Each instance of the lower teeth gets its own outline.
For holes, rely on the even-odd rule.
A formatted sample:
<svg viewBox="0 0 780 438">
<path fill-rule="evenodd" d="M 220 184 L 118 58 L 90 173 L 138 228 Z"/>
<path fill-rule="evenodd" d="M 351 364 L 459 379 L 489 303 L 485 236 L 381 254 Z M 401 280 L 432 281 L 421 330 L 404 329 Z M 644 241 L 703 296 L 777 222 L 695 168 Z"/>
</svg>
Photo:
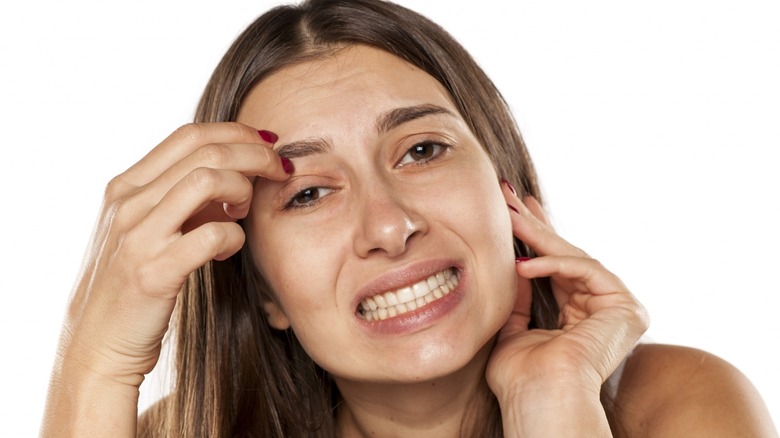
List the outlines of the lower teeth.
<svg viewBox="0 0 780 438">
<path fill-rule="evenodd" d="M 382 320 L 415 310 L 441 298 L 450 293 L 458 285 L 458 277 L 453 269 L 444 283 L 427 294 L 414 300 L 392 306 L 375 308 L 375 310 L 367 310 L 359 306 L 358 312 L 365 319 L 369 321 Z"/>
</svg>

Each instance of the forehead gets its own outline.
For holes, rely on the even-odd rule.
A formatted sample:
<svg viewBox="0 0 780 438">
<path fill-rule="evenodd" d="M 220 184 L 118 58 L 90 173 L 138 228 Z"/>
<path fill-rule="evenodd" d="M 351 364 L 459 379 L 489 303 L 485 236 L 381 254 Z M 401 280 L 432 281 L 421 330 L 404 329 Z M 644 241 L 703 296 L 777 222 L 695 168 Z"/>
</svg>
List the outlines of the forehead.
<svg viewBox="0 0 780 438">
<path fill-rule="evenodd" d="M 373 123 L 375 115 L 395 108 L 425 104 L 434 104 L 458 113 L 446 89 L 430 75 L 409 63 L 384 51 L 366 46 L 358 45 L 344 48 L 334 55 L 286 67 L 270 75 L 253 88 L 242 106 L 239 116 L 239 121 L 259 128 L 283 131 L 293 125 L 300 129 L 302 122 L 309 127 L 323 123 L 346 123 L 352 125 Z"/>
</svg>

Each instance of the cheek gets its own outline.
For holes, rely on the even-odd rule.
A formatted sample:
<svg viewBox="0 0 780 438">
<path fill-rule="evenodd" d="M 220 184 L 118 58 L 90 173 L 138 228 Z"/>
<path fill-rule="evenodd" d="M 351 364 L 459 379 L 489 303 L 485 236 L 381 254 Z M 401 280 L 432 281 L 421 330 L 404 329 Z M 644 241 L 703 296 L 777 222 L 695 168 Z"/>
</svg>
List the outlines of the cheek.
<svg viewBox="0 0 780 438">
<path fill-rule="evenodd" d="M 287 315 L 293 320 L 297 309 L 309 313 L 314 314 L 329 305 L 333 295 L 324 292 L 334 290 L 339 260 L 338 242 L 328 239 L 339 234 L 337 230 L 326 231 L 319 228 L 303 227 L 293 221 L 274 220 L 268 217 L 250 216 L 249 229 L 247 235 L 247 243 L 251 249 L 256 266 Z"/>
<path fill-rule="evenodd" d="M 449 205 L 454 206 L 452 214 L 457 221 L 462 224 L 461 229 L 472 236 L 471 241 L 481 246 L 491 246 L 505 255 L 508 247 L 512 254 L 512 227 L 508 208 L 500 187 L 497 176 L 487 164 L 483 164 L 481 169 L 467 178 L 468 173 L 460 173 L 464 178 L 459 182 Z M 478 237 L 477 241 L 473 240 Z"/>
<path fill-rule="evenodd" d="M 504 316 L 508 316 L 515 298 L 517 276 L 515 268 L 514 241 L 510 213 L 497 176 L 490 165 L 486 163 L 481 172 L 476 173 L 473 178 L 464 182 L 458 197 L 462 203 L 467 204 L 471 208 L 461 208 L 456 214 L 459 232 L 473 254 L 476 279 L 479 288 L 486 294 L 492 294 L 491 312 L 497 321 L 502 321 Z"/>
</svg>

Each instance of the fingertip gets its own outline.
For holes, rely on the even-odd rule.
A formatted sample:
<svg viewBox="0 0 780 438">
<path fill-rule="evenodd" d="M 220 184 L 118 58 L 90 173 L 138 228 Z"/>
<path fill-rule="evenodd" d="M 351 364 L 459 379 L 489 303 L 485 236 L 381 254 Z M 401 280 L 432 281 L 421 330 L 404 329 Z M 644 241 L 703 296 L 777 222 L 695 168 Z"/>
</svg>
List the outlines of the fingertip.
<svg viewBox="0 0 780 438">
<path fill-rule="evenodd" d="M 223 203 L 223 209 L 226 215 L 233 219 L 239 220 L 244 218 L 248 215 L 249 209 L 249 202 L 239 204 L 235 204 Z"/>
<path fill-rule="evenodd" d="M 243 246 L 246 240 L 246 235 L 240 225 L 234 222 L 227 224 L 223 223 L 222 226 L 228 226 L 231 231 L 227 233 L 227 237 L 223 242 L 223 247 L 213 258 L 212 260 L 223 261 L 239 252 Z"/>
<path fill-rule="evenodd" d="M 517 274 L 521 277 L 529 280 L 538 277 L 538 270 L 539 268 L 537 264 L 532 262 L 536 259 L 534 257 L 520 256 L 515 258 L 515 267 Z"/>
<path fill-rule="evenodd" d="M 517 193 L 514 187 L 513 186 L 507 179 L 503 178 L 500 180 L 501 184 L 505 185 L 511 192 L 513 195 L 517 196 Z"/>
<path fill-rule="evenodd" d="M 270 131 L 266 130 L 257 130 L 257 132 L 260 136 L 265 142 L 273 144 L 274 143 L 278 140 L 278 135 Z"/>
<path fill-rule="evenodd" d="M 281 156 L 280 159 L 282 167 L 287 175 L 291 175 L 294 171 L 294 166 L 290 159 L 284 156 Z"/>
</svg>

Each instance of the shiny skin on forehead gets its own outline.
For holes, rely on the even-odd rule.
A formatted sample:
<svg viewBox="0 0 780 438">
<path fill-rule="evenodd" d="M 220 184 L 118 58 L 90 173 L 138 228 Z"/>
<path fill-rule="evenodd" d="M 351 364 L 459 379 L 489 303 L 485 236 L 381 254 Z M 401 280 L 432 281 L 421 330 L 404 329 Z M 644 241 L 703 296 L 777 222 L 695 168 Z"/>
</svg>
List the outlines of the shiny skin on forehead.
<svg viewBox="0 0 780 438">
<path fill-rule="evenodd" d="M 352 130 L 375 128 L 374 122 L 377 114 L 394 108 L 422 104 L 434 104 L 448 109 L 454 114 L 458 113 L 447 92 L 435 79 L 423 71 L 401 59 L 384 51 L 370 47 L 358 45 L 342 49 L 334 55 L 284 68 L 266 78 L 251 91 L 240 111 L 238 120 L 261 129 L 277 130 L 280 135 L 291 132 L 294 128 L 296 136 L 316 135 L 326 125 L 339 124 Z M 323 106 L 333 109 L 323 113 Z M 301 132 L 302 128 L 307 131 L 310 127 L 312 132 Z"/>
</svg>

